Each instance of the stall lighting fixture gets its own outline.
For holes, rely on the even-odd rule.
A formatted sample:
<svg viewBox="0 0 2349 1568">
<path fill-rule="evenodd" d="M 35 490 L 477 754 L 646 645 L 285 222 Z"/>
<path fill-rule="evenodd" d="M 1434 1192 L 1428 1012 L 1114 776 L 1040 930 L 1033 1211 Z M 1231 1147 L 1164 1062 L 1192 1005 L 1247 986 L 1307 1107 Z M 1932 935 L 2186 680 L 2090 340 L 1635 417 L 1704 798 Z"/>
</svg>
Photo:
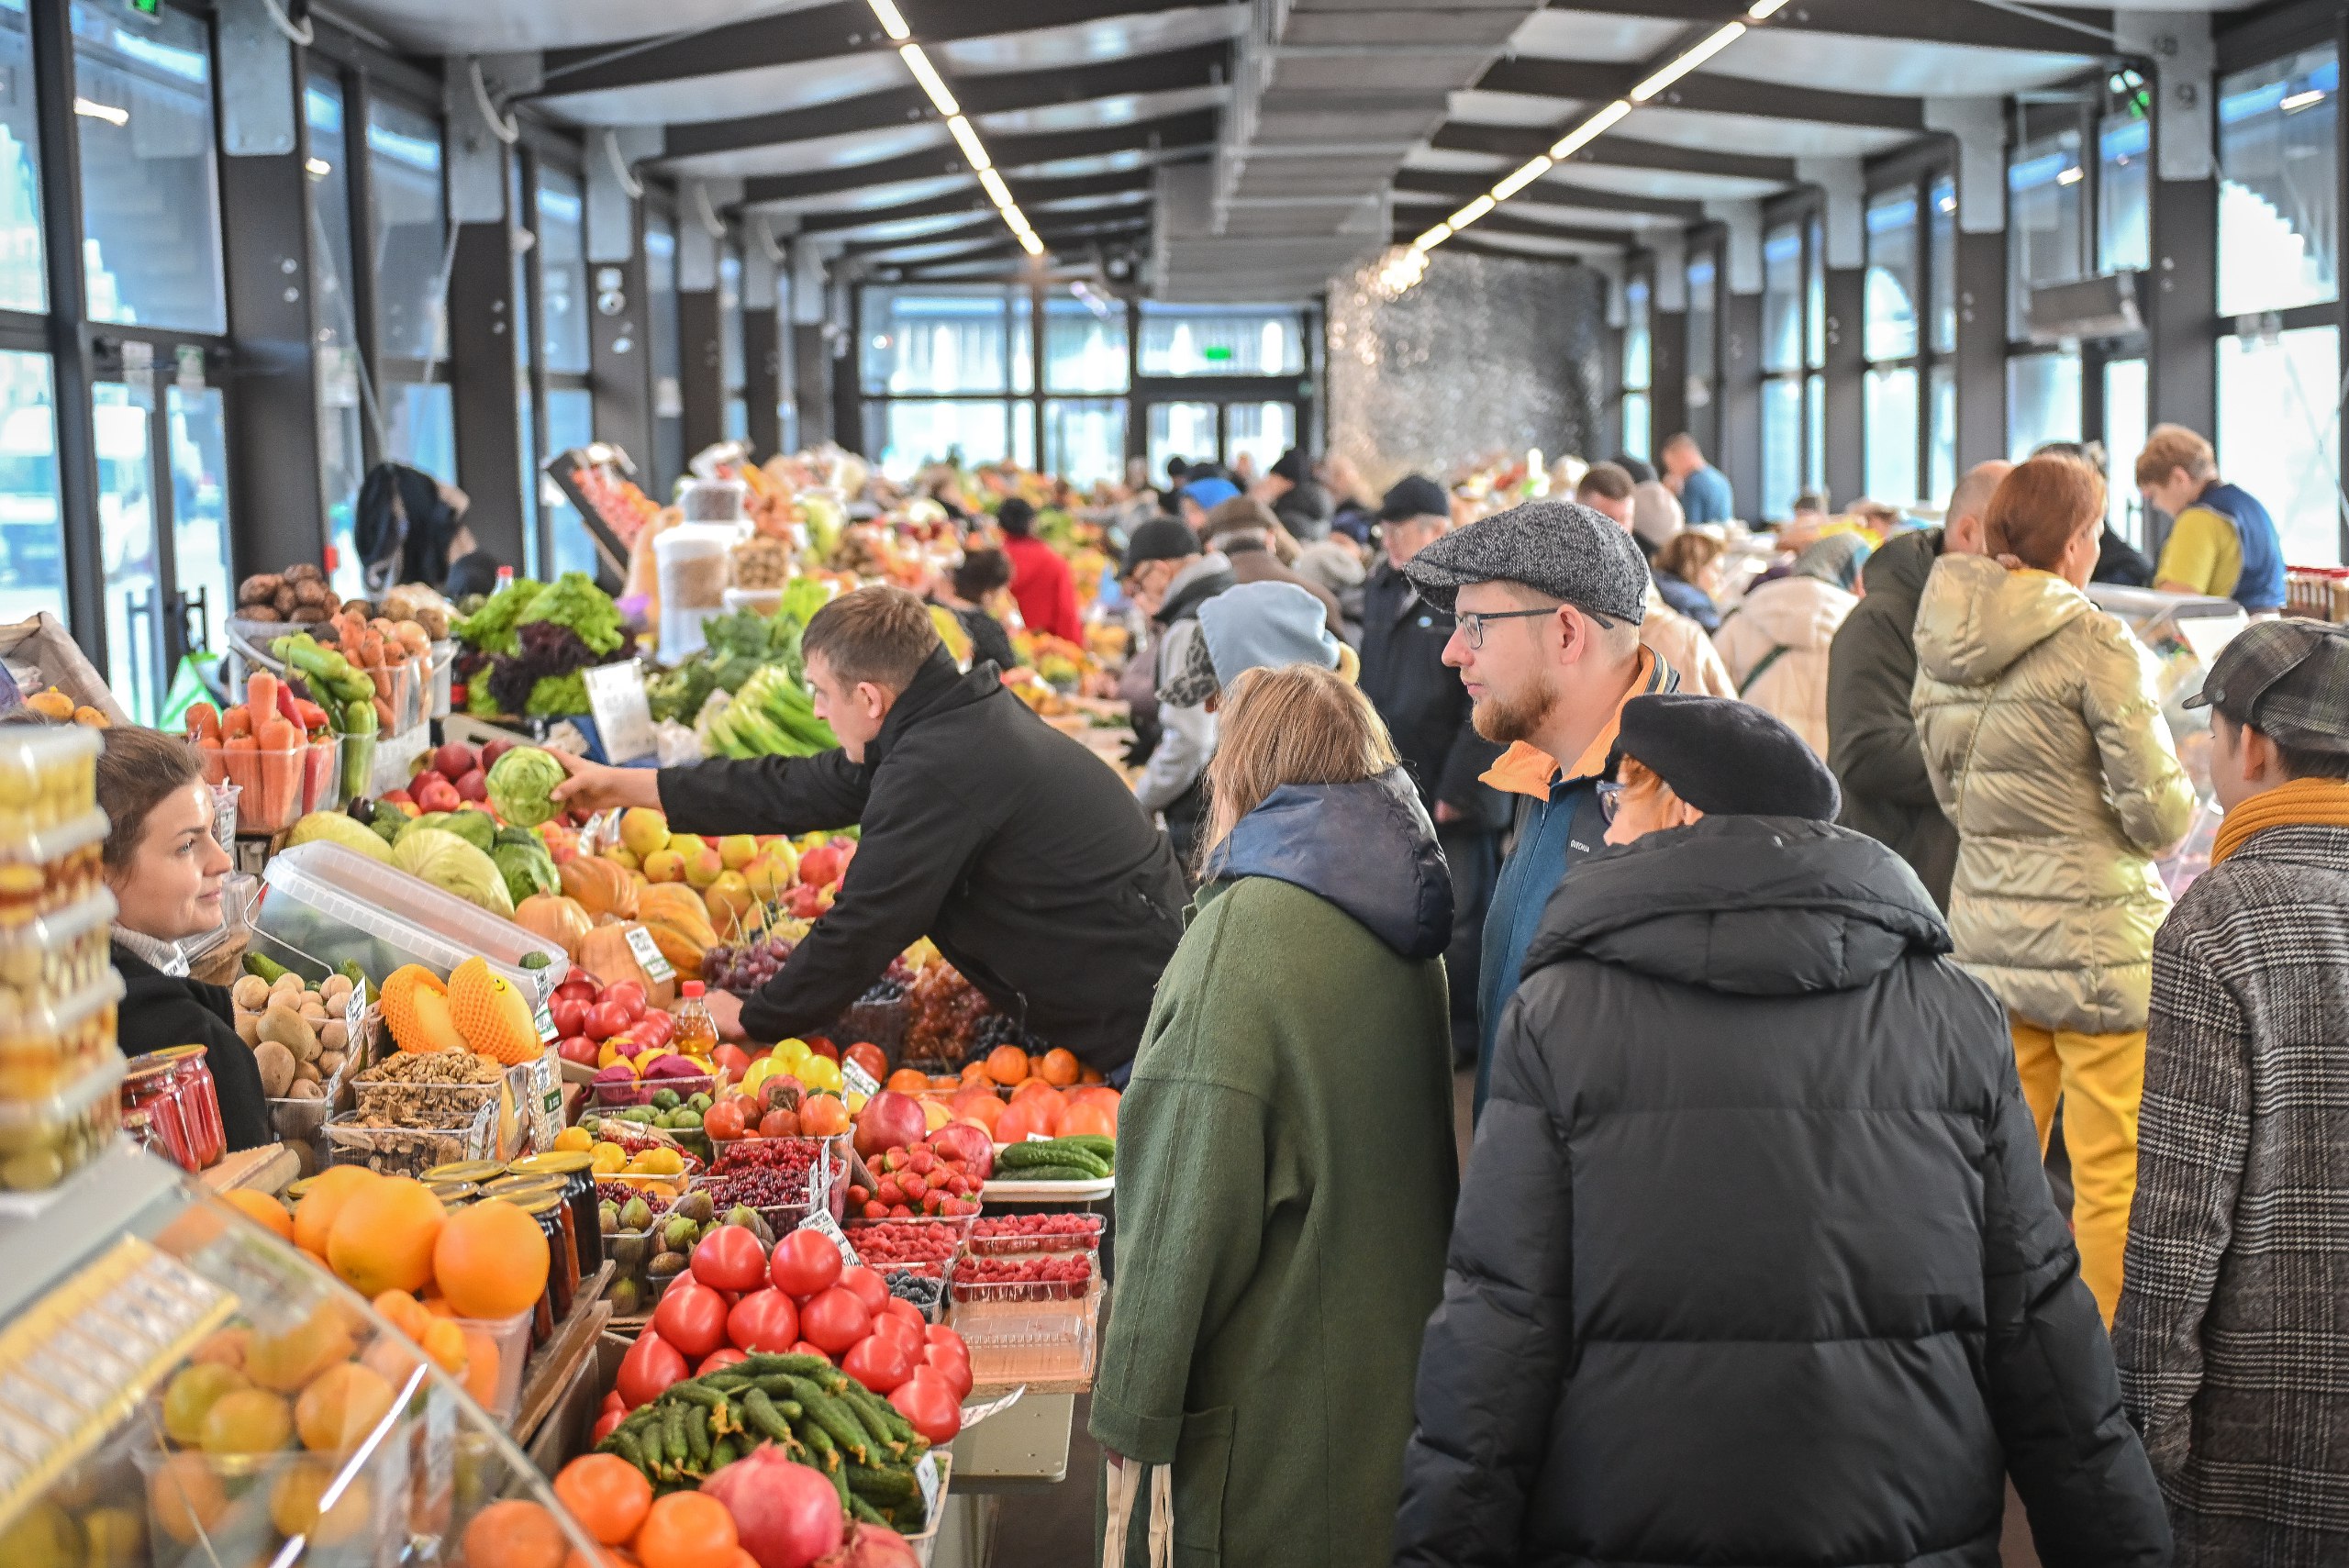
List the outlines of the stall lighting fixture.
<svg viewBox="0 0 2349 1568">
<path fill-rule="evenodd" d="M 2312 89 L 2285 97 L 2279 104 L 2280 110 L 2285 113 L 2295 113 L 2322 101 L 2328 95 L 2322 89 Z"/>
<path fill-rule="evenodd" d="M 1406 249 L 1392 254 L 1381 269 L 1380 281 L 1393 295 L 1405 293 L 1423 277 L 1428 253 L 1520 193 L 1621 121 L 1639 105 L 1644 104 L 1742 38 L 1756 24 L 1765 23 L 1784 8 L 1789 0 L 1753 0 L 1742 19 L 1720 26 L 1633 86 L 1626 95 L 1604 105 L 1564 135 L 1543 153 L 1530 160 L 1444 220 L 1423 232 Z"/>
<path fill-rule="evenodd" d="M 2084 179 L 2084 172 L 2081 167 L 2076 165 L 2065 168 L 2057 173 L 2054 183 L 2060 186 L 2068 186 L 2078 183 Z"/>
<path fill-rule="evenodd" d="M 922 47 L 910 39 L 910 30 L 894 0 L 867 0 L 887 38 L 897 44 L 898 56 L 944 121 L 970 169 L 977 175 L 985 194 L 1023 250 L 1030 257 L 1042 257 L 1045 248 L 990 158 L 974 127 Z"/>
<path fill-rule="evenodd" d="M 104 121 L 118 128 L 127 125 L 129 115 L 128 109 L 103 104 L 79 95 L 72 101 L 76 115 Z"/>
</svg>

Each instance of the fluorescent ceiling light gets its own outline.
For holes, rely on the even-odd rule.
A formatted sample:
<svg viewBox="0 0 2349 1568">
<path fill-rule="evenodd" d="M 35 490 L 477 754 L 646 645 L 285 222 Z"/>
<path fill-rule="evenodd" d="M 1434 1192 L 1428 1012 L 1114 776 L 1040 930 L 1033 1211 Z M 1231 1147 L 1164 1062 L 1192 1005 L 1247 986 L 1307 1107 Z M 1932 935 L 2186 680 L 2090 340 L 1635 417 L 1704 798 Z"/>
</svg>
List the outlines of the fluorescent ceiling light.
<svg viewBox="0 0 2349 1568">
<path fill-rule="evenodd" d="M 1642 103 L 1655 95 L 1743 36 L 1748 29 L 1744 22 L 1732 22 L 1725 25 L 1631 89 L 1629 97 L 1632 103 Z"/>
<path fill-rule="evenodd" d="M 2084 177 L 2084 171 L 2078 166 L 2075 165 L 2062 170 L 2055 177 L 2055 183 L 2060 186 L 2067 186 L 2080 183 Z"/>
<path fill-rule="evenodd" d="M 889 38 L 894 40 L 904 40 L 909 37 L 909 29 L 893 0 L 870 0 L 871 7 Z"/>
<path fill-rule="evenodd" d="M 998 172 L 991 167 L 981 172 L 980 176 L 981 182 L 990 199 L 999 208 L 1011 208 L 1014 205 L 1012 196 Z"/>
<path fill-rule="evenodd" d="M 1441 244 L 1450 238 L 1454 231 L 1449 223 L 1440 223 L 1418 237 L 1413 243 L 1413 249 L 1424 251 Z"/>
<path fill-rule="evenodd" d="M 901 58 L 939 112 L 947 117 L 958 116 L 961 112 L 959 105 L 918 44 L 907 43 L 899 49 Z"/>
<path fill-rule="evenodd" d="M 2281 101 L 2279 107 L 2283 112 L 2291 113 L 2306 108 L 2322 101 L 2327 95 L 2322 89 L 2312 89 L 2288 96 Z"/>
<path fill-rule="evenodd" d="M 1471 225 L 1493 209 L 1496 204 L 1490 194 L 1479 196 L 1453 214 L 1447 221 L 1450 228 L 1456 232 Z"/>
<path fill-rule="evenodd" d="M 1032 227 L 1016 204 L 1008 205 L 1001 212 L 1008 225 L 1017 233 L 1032 232 Z"/>
<path fill-rule="evenodd" d="M 1748 21 L 1758 22 L 1765 20 L 1781 9 L 1789 0 L 1755 0 L 1746 13 Z"/>
<path fill-rule="evenodd" d="M 1493 187 L 1491 194 L 1496 202 L 1506 200 L 1550 171 L 1554 165 L 1554 160 L 1544 153 L 1531 160 Z"/>
<path fill-rule="evenodd" d="M 306 171 L 313 177 L 322 179 L 329 176 L 333 172 L 332 165 L 327 161 L 315 157 L 309 157 L 306 161 Z"/>
<path fill-rule="evenodd" d="M 1041 257 L 1044 251 L 1044 247 L 1039 237 L 1031 229 L 1019 231 L 1019 239 L 1023 250 L 1031 257 Z"/>
<path fill-rule="evenodd" d="M 84 97 L 77 96 L 72 103 L 76 115 L 101 120 L 117 127 L 125 126 L 129 117 L 128 109 L 98 103 Z"/>
<path fill-rule="evenodd" d="M 948 118 L 948 127 L 974 172 L 985 172 L 993 166 L 972 125 L 964 116 L 957 115 Z"/>
<path fill-rule="evenodd" d="M 1552 146 L 1548 154 L 1553 160 L 1563 161 L 1625 117 L 1631 108 L 1629 102 L 1618 99 L 1603 108 Z"/>
</svg>

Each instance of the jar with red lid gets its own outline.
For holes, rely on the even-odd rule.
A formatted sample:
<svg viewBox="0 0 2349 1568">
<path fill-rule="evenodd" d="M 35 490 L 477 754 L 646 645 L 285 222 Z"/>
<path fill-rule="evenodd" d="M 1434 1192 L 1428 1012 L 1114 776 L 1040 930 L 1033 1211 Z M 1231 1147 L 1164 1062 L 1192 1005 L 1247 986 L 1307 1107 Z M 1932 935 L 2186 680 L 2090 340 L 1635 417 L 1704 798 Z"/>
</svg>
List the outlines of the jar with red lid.
<svg viewBox="0 0 2349 1568">
<path fill-rule="evenodd" d="M 177 1063 L 151 1054 L 132 1059 L 120 1091 L 125 1121 L 146 1146 L 190 1172 L 199 1171 L 198 1146 L 175 1086 L 180 1069 Z"/>
<path fill-rule="evenodd" d="M 225 1156 L 225 1129 L 219 1106 L 217 1080 L 209 1069 L 207 1047 L 189 1044 L 160 1050 L 150 1054 L 173 1061 L 182 1073 L 177 1082 L 201 1168 L 216 1164 Z"/>
</svg>

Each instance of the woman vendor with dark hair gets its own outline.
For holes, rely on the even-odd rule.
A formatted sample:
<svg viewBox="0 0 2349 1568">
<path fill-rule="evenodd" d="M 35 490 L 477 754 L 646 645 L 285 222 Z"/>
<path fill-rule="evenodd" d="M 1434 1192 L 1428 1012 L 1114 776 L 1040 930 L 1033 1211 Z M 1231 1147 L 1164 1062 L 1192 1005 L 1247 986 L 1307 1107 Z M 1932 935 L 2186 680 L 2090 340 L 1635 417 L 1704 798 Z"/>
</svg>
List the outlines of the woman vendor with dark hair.
<svg viewBox="0 0 2349 1568">
<path fill-rule="evenodd" d="M 150 728 L 110 728 L 96 767 L 96 793 L 112 826 L 103 850 L 103 875 L 117 904 L 110 956 L 128 988 L 117 1018 L 119 1046 L 128 1057 L 183 1044 L 203 1044 L 217 1087 L 227 1149 L 233 1151 L 273 1142 L 261 1076 L 253 1052 L 237 1032 L 229 991 L 192 979 L 178 943 L 216 930 L 222 922 L 222 880 L 232 863 L 213 835 L 213 791 L 204 783 L 196 753 L 184 741 Z"/>
</svg>

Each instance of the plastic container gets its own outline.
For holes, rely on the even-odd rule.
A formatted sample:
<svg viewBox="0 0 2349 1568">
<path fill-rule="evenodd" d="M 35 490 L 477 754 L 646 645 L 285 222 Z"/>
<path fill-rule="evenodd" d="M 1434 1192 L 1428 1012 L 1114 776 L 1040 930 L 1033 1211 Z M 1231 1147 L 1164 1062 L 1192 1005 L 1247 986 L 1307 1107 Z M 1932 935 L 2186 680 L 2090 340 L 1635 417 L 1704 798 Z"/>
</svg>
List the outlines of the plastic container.
<svg viewBox="0 0 2349 1568">
<path fill-rule="evenodd" d="M 740 524 L 683 523 L 662 532 L 654 540 L 661 617 L 660 656 L 663 662 L 674 663 L 704 649 L 703 625 L 710 617 L 725 612 L 725 593 L 729 584 L 731 547 L 741 536 Z"/>
<path fill-rule="evenodd" d="M 0 743 L 0 840 L 13 840 L 72 820 L 95 806 L 95 763 L 102 747 L 103 731 L 81 725 L 49 726 L 28 724 L 7 726 Z"/>
<path fill-rule="evenodd" d="M 61 1093 L 35 1099 L 0 1101 L 0 1187 L 11 1192 L 30 1192 L 50 1188 L 107 1148 L 122 1123 L 120 1088 L 127 1064 L 118 1060 L 99 1062 Z"/>
<path fill-rule="evenodd" d="M 1097 1270 L 1078 1299 L 1021 1299 L 1010 1294 L 1031 1286 L 950 1284 L 948 1321 L 969 1347 L 974 1383 L 990 1385 L 1090 1376 L 1097 1351 L 1097 1318 L 1103 1285 Z"/>
<path fill-rule="evenodd" d="M 571 968 L 563 951 L 524 928 L 344 846 L 320 840 L 282 851 L 269 862 L 263 875 L 268 886 L 255 923 L 258 929 L 333 967 L 354 959 L 367 974 L 383 977 L 407 962 L 423 964 L 443 979 L 467 958 L 480 954 L 516 984 L 534 1006 L 548 1000 Z M 543 968 L 526 969 L 520 961 L 532 952 L 548 955 Z"/>
<path fill-rule="evenodd" d="M 493 1396 L 484 1408 L 501 1426 L 509 1425 L 518 1413 L 527 1360 L 531 1348 L 533 1310 L 527 1309 L 507 1319 L 454 1318 L 466 1337 L 469 1359 L 484 1339 L 495 1350 L 498 1361 L 497 1378 Z M 469 1386 L 473 1383 L 469 1366 L 466 1381 Z"/>
<path fill-rule="evenodd" d="M 719 1084 L 719 1078 L 712 1073 L 684 1076 L 591 1083 L 595 1106 L 604 1108 L 624 1108 L 639 1106 L 649 1106 L 657 1092 L 663 1089 L 674 1090 L 683 1100 L 696 1094 L 717 1095 Z"/>
<path fill-rule="evenodd" d="M 118 1059 L 115 1047 L 116 1012 L 125 987 L 119 975 L 109 967 L 95 984 L 61 1001 L 13 1009 L 0 1018 L 0 1102 L 41 1099 L 60 1093 L 101 1062 Z"/>
<path fill-rule="evenodd" d="M 277 1529 L 273 1504 L 280 1486 L 310 1478 L 322 1486 L 338 1467 L 336 1457 L 287 1448 L 262 1454 L 208 1454 L 190 1449 L 173 1452 L 145 1445 L 133 1456 L 141 1478 L 148 1540 L 153 1543 L 151 1560 L 142 1551 L 128 1561 L 154 1562 L 157 1568 L 209 1568 L 213 1564 L 269 1563 L 284 1553 L 288 1538 Z M 368 1454 L 360 1472 L 364 1481 L 345 1490 L 295 1557 L 305 1566 L 373 1562 L 382 1542 L 406 1540 L 410 1444 L 395 1440 L 379 1444 Z M 168 1467 L 198 1466 L 212 1478 L 206 1492 L 226 1499 L 198 1543 L 182 1546 L 170 1529 L 186 1530 L 187 1510 Z M 155 1432 L 161 1429 L 158 1415 L 145 1423 Z"/>
<path fill-rule="evenodd" d="M 743 481 L 729 479 L 693 479 L 679 485 L 677 500 L 685 524 L 740 523 L 746 519 L 745 502 L 749 487 Z"/>
<path fill-rule="evenodd" d="M 117 907 L 111 894 L 103 888 L 44 916 L 13 910 L 0 911 L 0 1012 L 45 1004 L 76 994 L 95 984 L 110 966 L 110 922 Z"/>
<path fill-rule="evenodd" d="M 969 1238 L 968 1250 L 974 1256 L 991 1257 L 1097 1251 L 1104 1226 L 1103 1217 L 1095 1213 L 1063 1217 L 1085 1223 L 1080 1229 L 1064 1233 L 987 1235 L 989 1226 L 1008 1223 L 1000 1217 L 978 1218 Z"/>
<path fill-rule="evenodd" d="M 335 1116 L 321 1127 L 331 1163 L 362 1165 L 384 1174 L 419 1175 L 428 1168 L 455 1161 L 491 1158 L 495 1146 L 495 1107 L 487 1106 L 467 1125 L 447 1129 L 389 1128 L 362 1125 L 356 1112 Z"/>
<path fill-rule="evenodd" d="M 289 749 L 264 751 L 198 747 L 205 780 L 211 784 L 229 783 L 239 788 L 239 831 L 250 834 L 273 833 L 290 826 L 306 811 L 310 795 L 310 743 L 306 740 Z"/>
<path fill-rule="evenodd" d="M 768 589 L 730 587 L 726 590 L 724 601 L 726 613 L 734 614 L 748 611 L 770 618 L 780 609 L 784 591 L 779 588 Z"/>
<path fill-rule="evenodd" d="M 109 828 L 105 813 L 93 806 L 81 814 L 58 824 L 0 840 L 0 917 L 22 913 L 41 914 L 72 904 L 100 889 L 103 846 Z"/>
<path fill-rule="evenodd" d="M 448 717 L 451 710 L 452 676 L 459 646 L 454 639 L 435 640 L 431 645 L 429 708 L 429 717 L 437 719 Z"/>
</svg>

